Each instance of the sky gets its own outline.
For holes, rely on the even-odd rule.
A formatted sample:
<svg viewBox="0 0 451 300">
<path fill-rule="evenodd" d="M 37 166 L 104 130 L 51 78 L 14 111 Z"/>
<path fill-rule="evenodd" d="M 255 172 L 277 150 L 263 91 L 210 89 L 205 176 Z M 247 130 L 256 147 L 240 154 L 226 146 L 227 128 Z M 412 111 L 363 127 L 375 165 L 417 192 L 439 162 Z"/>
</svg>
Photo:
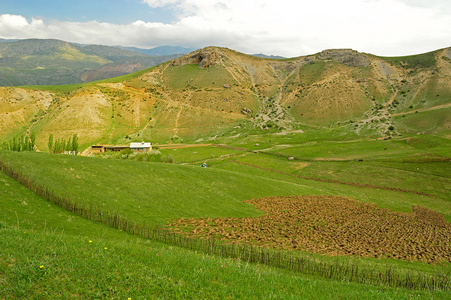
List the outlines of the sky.
<svg viewBox="0 0 451 300">
<path fill-rule="evenodd" d="M 0 0 L 0 39 L 23 39 L 27 38 L 58 39 L 75 43 L 138 47 L 147 49 L 165 45 L 199 48 L 210 46 L 220 46 L 251 54 L 260 53 L 293 57 L 313 54 L 326 49 L 347 48 L 382 56 L 399 56 L 423 53 L 451 46 L 451 0 Z"/>
</svg>

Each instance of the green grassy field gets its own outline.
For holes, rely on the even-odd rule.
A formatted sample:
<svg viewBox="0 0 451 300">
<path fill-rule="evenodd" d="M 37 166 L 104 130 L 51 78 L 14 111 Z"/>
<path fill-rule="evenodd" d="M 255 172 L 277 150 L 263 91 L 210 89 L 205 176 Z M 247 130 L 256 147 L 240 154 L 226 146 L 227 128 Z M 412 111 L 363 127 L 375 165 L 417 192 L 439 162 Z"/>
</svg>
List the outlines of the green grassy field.
<svg viewBox="0 0 451 300">
<path fill-rule="evenodd" d="M 41 299 L 84 298 L 143 299 L 155 298 L 180 299 L 197 299 L 201 298 L 218 299 L 228 298 L 237 299 L 334 299 L 338 297 L 349 299 L 399 299 L 423 298 L 446 299 L 450 291 L 417 291 L 329 280 L 235 260 L 201 254 L 128 235 L 100 224 L 83 219 L 49 203 L 4 174 L 0 173 L 2 208 L 0 212 L 0 245 L 2 249 L 0 256 L 0 272 L 2 279 L 0 294 L 7 299 Z M 404 265 L 415 265 L 419 270 L 421 264 L 404 263 Z"/>
<path fill-rule="evenodd" d="M 256 217 L 262 213 L 242 201 L 254 198 L 289 195 L 339 195 L 398 211 L 410 213 L 415 204 L 440 212 L 451 222 L 450 162 L 404 162 L 403 158 L 422 157 L 450 157 L 446 139 L 430 136 L 415 137 L 408 141 L 399 140 L 377 141 L 373 140 L 355 141 L 352 136 L 337 135 L 334 141 L 325 141 L 328 129 L 314 134 L 240 136 L 233 139 L 224 137 L 223 141 L 248 150 L 210 146 L 160 150 L 163 155 L 170 155 L 177 164 L 170 164 L 114 159 L 91 158 L 29 152 L 0 152 L 0 159 L 42 186 L 48 187 L 55 193 L 98 208 L 105 212 L 117 213 L 134 222 L 156 225 L 179 218 Z M 450 290 L 423 291 L 331 280 L 266 266 L 199 253 L 137 237 L 82 218 L 55 206 L 0 172 L 0 196 L 2 207 L 0 211 L 0 277 L 2 281 L 0 295 L 5 298 L 104 298 L 125 299 L 172 298 L 252 299 L 259 298 L 282 299 L 449 299 Z M 433 273 L 450 271 L 449 263 L 437 265 L 388 259 L 378 259 L 351 257 L 331 257 L 298 253 L 319 262 L 344 261 L 369 269 L 392 268 L 398 272 Z M 304 179 L 293 175 L 355 183 L 362 183 L 432 194 L 428 195 Z M 251 164 L 280 172 L 274 172 L 240 164 L 235 161 Z M 209 168 L 199 168 L 199 162 L 208 162 Z M 295 156 L 301 159 L 288 160 L 286 156 Z"/>
<path fill-rule="evenodd" d="M 111 160 L 54 155 L 42 153 L 14 153 L 2 152 L 0 156 L 6 163 L 26 173 L 33 180 L 44 186 L 49 187 L 58 194 L 71 196 L 84 203 L 104 208 L 140 222 L 159 224 L 171 219 L 182 218 L 219 217 L 237 217 L 256 216 L 260 214 L 249 205 L 241 202 L 247 199 L 268 196 L 320 193 L 304 184 L 296 184 L 249 174 L 211 168 L 201 168 L 197 166 L 184 166 L 156 163 L 144 163 L 131 161 Z M 52 176 L 45 176 L 51 172 Z"/>
</svg>

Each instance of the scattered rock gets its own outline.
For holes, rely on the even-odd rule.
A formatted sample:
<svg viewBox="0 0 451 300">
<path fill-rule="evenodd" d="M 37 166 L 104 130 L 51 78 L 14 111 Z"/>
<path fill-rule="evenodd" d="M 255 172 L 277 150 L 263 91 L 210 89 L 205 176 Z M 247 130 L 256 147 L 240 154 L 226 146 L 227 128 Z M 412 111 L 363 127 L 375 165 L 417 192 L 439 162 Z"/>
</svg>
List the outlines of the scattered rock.
<svg viewBox="0 0 451 300">
<path fill-rule="evenodd" d="M 246 114 L 244 115 L 251 114 L 252 114 L 252 110 L 246 107 L 244 107 L 241 111 L 241 113 Z"/>
<path fill-rule="evenodd" d="M 292 161 L 293 159 L 294 161 L 294 157 L 290 156 L 292 157 L 288 157 L 288 160 Z"/>
<path fill-rule="evenodd" d="M 230 87 L 230 85 L 228 84 L 224 84 L 223 87 L 227 89 L 231 88 Z"/>
</svg>

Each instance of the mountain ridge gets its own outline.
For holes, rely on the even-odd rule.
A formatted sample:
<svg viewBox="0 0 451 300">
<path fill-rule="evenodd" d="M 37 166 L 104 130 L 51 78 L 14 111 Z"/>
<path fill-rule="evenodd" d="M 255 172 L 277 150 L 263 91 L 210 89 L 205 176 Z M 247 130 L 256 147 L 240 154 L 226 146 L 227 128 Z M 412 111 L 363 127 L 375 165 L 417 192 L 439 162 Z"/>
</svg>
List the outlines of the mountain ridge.
<svg viewBox="0 0 451 300">
<path fill-rule="evenodd" d="M 80 137 L 80 142 L 86 147 L 95 142 L 126 144 L 130 139 L 163 142 L 173 142 L 206 140 L 221 136 L 233 136 L 254 133 L 272 133 L 277 134 L 318 129 L 337 128 L 344 134 L 377 138 L 399 138 L 418 133 L 451 136 L 450 101 L 451 97 L 451 70 L 450 47 L 421 55 L 392 58 L 384 58 L 347 49 L 330 49 L 311 55 L 288 59 L 276 60 L 256 57 L 225 48 L 207 47 L 124 78 L 94 83 L 78 88 L 74 86 L 58 92 L 53 88 L 47 91 L 43 88 L 1 88 L 0 93 L 3 97 L 0 109 L 2 139 L 16 135 L 26 128 L 36 133 L 39 148 L 44 149 L 49 135 L 68 137 L 76 132 Z"/>
<path fill-rule="evenodd" d="M 0 86 L 41 85 L 72 84 L 114 77 L 131 73 L 156 65 L 174 58 L 179 55 L 155 56 L 150 56 L 140 52 L 122 49 L 116 47 L 99 45 L 81 45 L 54 39 L 27 39 L 15 41 L 0 42 Z"/>
</svg>

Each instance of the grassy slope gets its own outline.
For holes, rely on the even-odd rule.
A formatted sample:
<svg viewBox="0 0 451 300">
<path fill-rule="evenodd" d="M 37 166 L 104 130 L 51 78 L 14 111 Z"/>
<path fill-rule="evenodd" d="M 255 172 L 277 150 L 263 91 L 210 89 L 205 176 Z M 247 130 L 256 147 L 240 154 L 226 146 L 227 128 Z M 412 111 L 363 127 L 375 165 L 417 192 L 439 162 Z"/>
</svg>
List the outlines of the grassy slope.
<svg viewBox="0 0 451 300">
<path fill-rule="evenodd" d="M 247 263 L 203 255 L 174 247 L 171 247 L 130 236 L 96 223 L 85 220 L 52 205 L 45 200 L 38 197 L 12 179 L 0 172 L 0 194 L 3 206 L 0 212 L 0 274 L 3 282 L 0 288 L 0 296 L 7 298 L 33 299 L 37 297 L 46 299 L 65 298 L 90 298 L 141 299 L 153 297 L 158 298 L 202 298 L 219 299 L 223 298 L 242 299 L 256 298 L 275 299 L 330 299 L 340 297 L 348 299 L 405 299 L 413 296 L 446 300 L 447 292 L 443 291 L 429 292 L 398 289 L 359 284 L 337 282 Z"/>
<path fill-rule="evenodd" d="M 14 153 L 2 152 L 0 156 L 6 162 L 16 167 L 44 186 L 48 186 L 60 194 L 73 196 L 83 202 L 119 213 L 124 216 L 140 222 L 146 222 L 155 224 L 163 223 L 167 220 L 180 218 L 219 217 L 234 217 L 255 216 L 259 214 L 249 205 L 241 202 L 247 199 L 268 196 L 318 193 L 318 191 L 301 184 L 293 184 L 248 174 L 243 174 L 211 168 L 206 169 L 195 166 L 184 166 L 153 163 L 144 163 L 129 161 L 108 160 L 55 155 L 40 153 Z"/>
</svg>

